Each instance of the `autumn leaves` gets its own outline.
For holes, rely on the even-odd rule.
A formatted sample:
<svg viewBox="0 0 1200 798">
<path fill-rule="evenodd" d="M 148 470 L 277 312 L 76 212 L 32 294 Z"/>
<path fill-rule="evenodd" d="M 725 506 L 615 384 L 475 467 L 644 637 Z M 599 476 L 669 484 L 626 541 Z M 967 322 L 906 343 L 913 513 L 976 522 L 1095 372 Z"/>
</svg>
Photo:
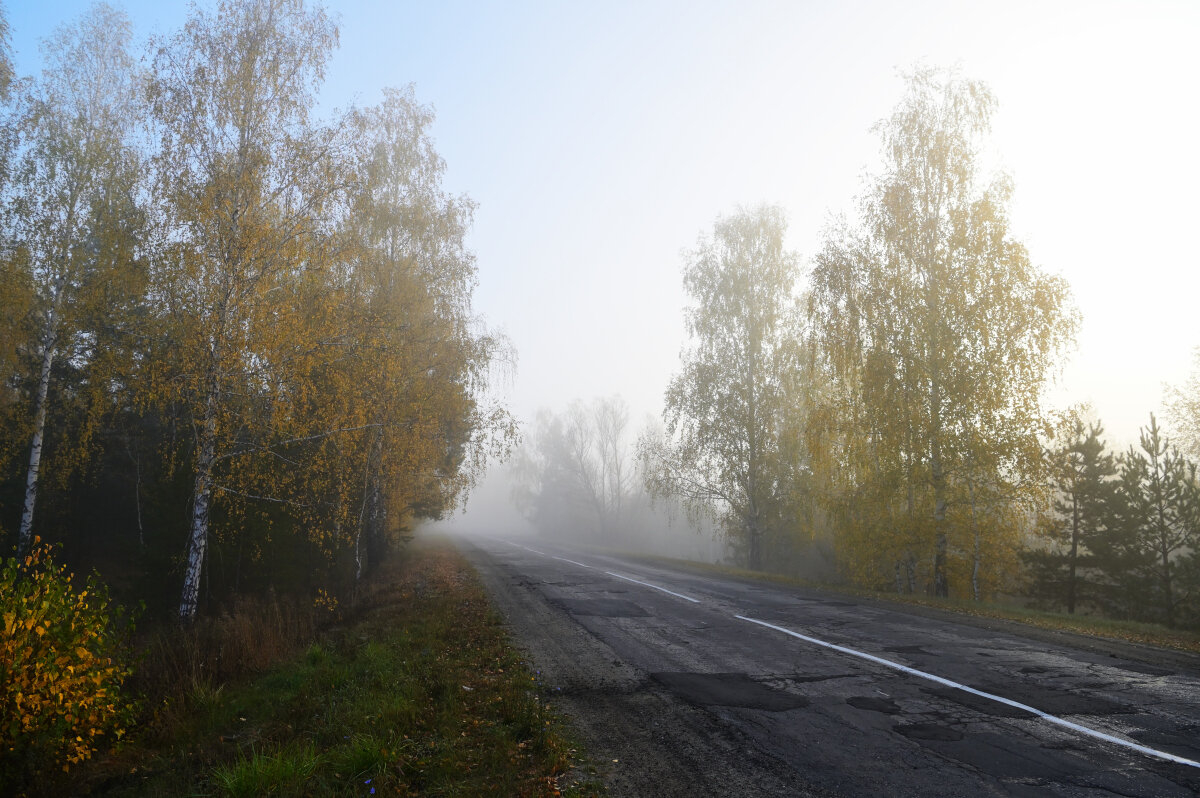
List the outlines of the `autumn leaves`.
<svg viewBox="0 0 1200 798">
<path fill-rule="evenodd" d="M 776 208 L 751 209 L 720 221 L 689 259 L 684 282 L 695 304 L 687 317 L 692 343 L 667 393 L 667 440 L 642 449 L 652 490 L 713 509 L 755 568 L 811 537 L 831 537 L 843 572 L 866 585 L 979 596 L 1014 567 L 1026 516 L 1044 501 L 1040 435 L 1046 428 L 1040 394 L 1061 353 L 1073 337 L 1076 319 L 1067 284 L 1034 268 L 1025 248 L 1009 234 L 1005 210 L 1010 188 L 1003 178 L 986 182 L 980 174 L 979 151 L 995 103 L 983 84 L 935 70 L 919 69 L 909 76 L 908 92 L 890 117 L 879 124 L 884 168 L 866 186 L 857 220 L 834 225 L 801 286 L 796 259 L 781 246 L 785 222 Z"/>
<path fill-rule="evenodd" d="M 5 290 L 28 298 L 29 312 L 11 333 L 24 338 L 18 392 L 4 399 L 30 453 L 23 545 L 31 535 L 48 406 L 68 394 L 51 384 L 68 359 L 73 390 L 86 385 L 84 409 L 174 474 L 186 473 L 191 486 L 179 616 L 193 618 L 214 523 L 226 540 L 260 527 L 308 539 L 331 557 L 352 557 L 360 574 L 368 551 L 423 516 L 448 509 L 481 468 L 486 451 L 505 448 L 514 430 L 507 413 L 485 401 L 489 364 L 507 345 L 478 326 L 470 307 L 476 264 L 463 243 L 473 205 L 440 189 L 443 166 L 428 137 L 432 114 L 407 90 L 388 91 L 380 105 L 317 120 L 312 113 L 325 67 L 337 44 L 337 27 L 324 11 L 281 0 L 235 0 L 210 11 L 196 7 L 181 31 L 153 42 L 145 70 L 130 56 L 130 26 L 122 14 L 100 6 L 50 44 L 47 72 L 27 84 L 11 123 L 14 203 L 6 221 L 15 256 L 6 258 Z M 88 452 L 88 439 L 58 442 Z"/>
</svg>

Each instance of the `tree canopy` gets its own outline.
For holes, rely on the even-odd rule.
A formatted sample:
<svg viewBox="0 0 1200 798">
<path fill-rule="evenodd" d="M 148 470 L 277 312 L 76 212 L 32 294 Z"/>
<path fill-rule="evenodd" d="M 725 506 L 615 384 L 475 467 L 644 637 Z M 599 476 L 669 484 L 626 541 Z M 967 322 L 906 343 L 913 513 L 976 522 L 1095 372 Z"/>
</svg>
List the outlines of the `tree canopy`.
<svg viewBox="0 0 1200 798">
<path fill-rule="evenodd" d="M 54 518 L 33 517 L 38 485 L 102 501 L 114 527 L 138 532 L 116 537 L 178 580 L 177 616 L 192 619 L 202 603 L 202 574 L 220 564 L 223 582 L 234 589 L 273 551 L 304 573 L 341 572 L 356 577 L 418 518 L 438 517 L 454 507 L 491 457 L 506 453 L 516 426 L 488 389 L 496 367 L 512 360 L 508 341 L 488 331 L 471 309 L 477 264 L 465 241 L 475 205 L 441 188 L 445 165 L 428 135 L 433 116 L 409 87 L 385 91 L 382 103 L 318 118 L 313 110 L 339 31 L 327 11 L 292 0 L 228 0 L 211 9 L 195 6 L 181 30 L 154 40 L 144 68 L 130 52 L 130 25 L 124 15 L 100 4 L 45 45 L 47 67 L 40 79 L 18 82 L 14 112 L 6 119 L 5 248 L 2 273 L 5 389 L 0 411 L 7 490 L 15 481 L 15 445 L 26 448 L 21 545 L 38 529 L 62 528 L 72 511 L 59 504 Z M 37 479 L 47 464 L 57 480 Z"/>
<path fill-rule="evenodd" d="M 976 537 L 981 501 L 995 517 L 1039 484 L 1042 389 L 1075 331 L 1076 319 L 1066 283 L 1035 268 L 1024 246 L 1011 237 L 1006 210 L 1012 186 L 1003 176 L 985 182 L 980 175 L 980 151 L 995 102 L 984 84 L 926 68 L 910 74 L 907 93 L 892 115 L 877 126 L 883 145 L 883 169 L 862 199 L 860 223 L 836 226 L 815 262 L 809 311 L 819 355 L 832 388 L 818 423 L 830 484 L 829 502 L 846 530 L 847 555 L 876 580 L 927 564 L 934 594 L 948 595 L 956 552 L 986 550 L 994 561 L 1015 547 L 1015 541 Z M 1013 526 L 993 517 L 992 529 Z"/>
<path fill-rule="evenodd" d="M 652 494 L 681 500 L 694 513 L 715 517 L 744 548 L 750 568 L 762 569 L 765 538 L 791 524 L 784 506 L 804 468 L 801 456 L 787 445 L 799 439 L 787 434 L 788 425 L 797 419 L 794 406 L 801 394 L 801 316 L 795 292 L 799 275 L 797 257 L 783 246 L 786 222 L 781 209 L 764 206 L 717 220 L 711 237 L 702 238 L 695 250 L 687 253 L 683 284 L 693 303 L 685 315 L 690 344 L 681 355 L 681 371 L 671 379 L 665 398 L 665 437 L 643 439 L 640 456 L 646 465 L 646 485 Z"/>
</svg>

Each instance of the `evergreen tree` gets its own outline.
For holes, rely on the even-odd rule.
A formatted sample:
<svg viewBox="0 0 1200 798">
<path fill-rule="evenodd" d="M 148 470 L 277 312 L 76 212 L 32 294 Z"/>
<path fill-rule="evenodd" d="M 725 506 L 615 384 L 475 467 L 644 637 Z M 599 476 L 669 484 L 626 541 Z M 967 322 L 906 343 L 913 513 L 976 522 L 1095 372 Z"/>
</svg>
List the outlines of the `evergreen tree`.
<svg viewBox="0 0 1200 798">
<path fill-rule="evenodd" d="M 1035 568 L 1035 593 L 1067 607 L 1068 613 L 1074 613 L 1078 603 L 1087 597 L 1084 573 L 1093 563 L 1091 542 L 1105 530 L 1109 522 L 1117 472 L 1114 456 L 1106 451 L 1102 425 L 1098 423 L 1087 425 L 1077 415 L 1069 420 L 1062 446 L 1048 453 L 1050 484 L 1053 495 L 1050 511 L 1038 530 L 1051 544 L 1050 549 L 1028 553 L 1027 558 Z"/>
<path fill-rule="evenodd" d="M 1096 548 L 1101 568 L 1105 571 L 1119 608 L 1132 615 L 1160 620 L 1173 627 L 1188 596 L 1176 582 L 1181 561 L 1192 557 L 1196 542 L 1197 502 L 1196 469 L 1163 436 L 1152 413 L 1149 426 L 1142 429 L 1138 448 L 1133 447 L 1121 458 L 1118 501 L 1114 504 L 1113 527 Z"/>
</svg>

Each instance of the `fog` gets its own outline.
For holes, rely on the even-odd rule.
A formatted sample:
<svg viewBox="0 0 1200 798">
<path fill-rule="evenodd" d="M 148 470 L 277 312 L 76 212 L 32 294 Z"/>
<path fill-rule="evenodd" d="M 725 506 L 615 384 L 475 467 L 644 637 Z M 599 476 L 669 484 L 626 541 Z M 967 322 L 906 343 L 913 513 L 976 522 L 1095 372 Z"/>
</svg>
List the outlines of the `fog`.
<svg viewBox="0 0 1200 798">
<path fill-rule="evenodd" d="M 1067 278 L 1082 319 L 1077 341 L 1047 390 L 1048 407 L 1089 402 L 1117 452 L 1133 442 L 1152 411 L 1162 416 L 1163 388 L 1185 380 L 1192 348 L 1200 342 L 1191 305 L 1200 288 L 1200 265 L 1188 232 L 1200 209 L 1200 157 L 1191 140 L 1200 112 L 1190 98 L 1199 65 L 1200 8 L 1190 3 L 922 3 L 897 4 L 672 3 L 620 4 L 597 11 L 524 5 L 510 11 L 425 11 L 420 40 L 397 59 L 439 108 L 439 144 L 449 164 L 449 180 L 480 202 L 472 241 L 481 263 L 478 306 L 488 321 L 506 331 L 519 354 L 519 367 L 504 396 L 528 432 L 541 408 L 561 413 L 575 399 L 620 394 L 635 419 L 660 416 L 666 381 L 677 371 L 684 338 L 681 252 L 738 205 L 776 203 L 788 212 L 788 244 L 808 265 L 830 220 L 854 211 L 864 175 L 879 166 L 879 142 L 870 127 L 889 113 L 904 89 L 900 72 L 916 63 L 958 66 L 962 74 L 988 82 L 998 99 L 988 158 L 1013 179 L 1011 228 L 1043 270 Z M 493 469 L 458 521 L 478 528 L 506 513 L 507 473 Z"/>
<path fill-rule="evenodd" d="M 688 512 L 681 504 L 666 497 L 653 498 L 645 490 L 643 468 L 636 455 L 636 435 L 651 434 L 658 426 L 653 418 L 645 419 L 642 430 L 632 428 L 624 400 L 617 395 L 585 402 L 578 399 L 559 412 L 543 409 L 525 432 L 520 446 L 509 460 L 490 469 L 480 484 L 471 493 L 462 513 L 423 528 L 427 531 L 490 536 L 506 540 L 534 539 L 594 549 L 641 553 L 712 563 L 735 563 L 739 555 L 712 517 Z"/>
<path fill-rule="evenodd" d="M 514 481 L 511 471 L 501 465 L 490 470 L 480 485 L 472 492 L 467 506 L 462 512 L 441 521 L 427 523 L 420 528 L 422 532 L 488 537 L 531 544 L 535 541 L 558 543 L 600 551 L 634 552 L 693 561 L 723 564 L 736 564 L 737 560 L 724 535 L 710 523 L 692 523 L 681 513 L 669 513 L 665 507 L 643 507 L 609 537 L 592 534 L 590 523 L 592 519 L 584 512 L 570 522 L 550 528 L 539 528 L 515 508 L 511 497 Z"/>
<path fill-rule="evenodd" d="M 661 397 L 683 341 L 680 251 L 738 204 L 778 203 L 789 213 L 789 246 L 811 259 L 832 216 L 853 211 L 862 176 L 879 164 L 879 141 L 869 130 L 903 94 L 901 71 L 917 63 L 959 67 L 964 75 L 987 82 L 999 100 L 992 133 L 993 159 L 1013 178 L 1012 227 L 1040 267 L 1068 278 L 1083 319 L 1077 346 L 1053 392 L 1057 404 L 1089 400 L 1119 445 L 1132 440 L 1162 399 L 1162 386 L 1185 378 L 1191 349 L 1200 342 L 1191 305 L 1200 288 L 1200 268 L 1189 230 L 1200 213 L 1200 151 L 1193 145 L 1200 109 L 1191 99 L 1200 69 L 1200 6 L 1191 2 L 1024 2 L 795 3 L 648 2 L 579 6 L 540 2 L 407 4 L 335 3 L 342 45 L 320 96 L 323 110 L 376 103 L 384 86 L 415 83 L 417 99 L 436 107 L 435 139 L 448 168 L 447 186 L 479 203 L 470 242 L 480 263 L 476 308 L 491 325 L 507 330 L 521 361 L 506 397 L 520 420 L 531 424 L 539 408 L 565 408 L 573 399 L 622 394 L 635 418 L 661 414 Z M 46 13 L 34 3 L 8 8 L 18 75 L 38 68 L 37 42 L 88 4 L 75 0 Z M 139 37 L 179 27 L 186 4 L 125 3 Z"/>
<path fill-rule="evenodd" d="M 905 88 L 902 72 L 919 63 L 956 67 L 962 75 L 987 82 L 999 100 L 986 157 L 1013 180 L 1010 227 L 1042 269 L 1067 279 L 1082 320 L 1075 344 L 1046 394 L 1049 407 L 1089 402 L 1117 451 L 1133 440 L 1151 412 L 1161 412 L 1163 388 L 1186 379 L 1192 348 L 1200 343 L 1193 305 L 1200 292 L 1200 264 L 1191 232 L 1200 213 L 1200 153 L 1194 143 L 1200 108 L 1192 99 L 1200 66 L 1200 6 L 1192 2 L 928 3 L 647 2 L 586 5 L 547 3 L 332 4 L 340 19 L 341 50 L 331 63 L 319 110 L 377 103 L 385 86 L 415 83 L 417 99 L 435 107 L 434 138 L 447 167 L 446 186 L 478 203 L 470 238 L 479 269 L 474 308 L 490 327 L 505 332 L 519 357 L 515 375 L 499 392 L 529 437 L 540 409 L 563 414 L 573 401 L 620 395 L 632 419 L 661 418 L 664 392 L 685 343 L 680 256 L 723 215 L 764 202 L 781 207 L 788 217 L 787 245 L 809 266 L 832 219 L 853 213 L 864 175 L 878 169 L 881 148 L 871 126 L 888 115 Z M 513 467 L 494 463 L 452 524 L 465 530 L 529 531 L 529 520 L 512 505 Z M 31 3 L 9 8 L 17 74 L 36 69 L 37 41 L 87 5 L 68 1 L 46 13 Z M 660 507 L 647 513 L 645 546 L 680 553 L 694 544 L 711 560 L 725 556 L 705 529 L 689 532 L 686 520 Z M 135 1 L 126 5 L 138 37 L 179 27 L 187 7 Z"/>
</svg>

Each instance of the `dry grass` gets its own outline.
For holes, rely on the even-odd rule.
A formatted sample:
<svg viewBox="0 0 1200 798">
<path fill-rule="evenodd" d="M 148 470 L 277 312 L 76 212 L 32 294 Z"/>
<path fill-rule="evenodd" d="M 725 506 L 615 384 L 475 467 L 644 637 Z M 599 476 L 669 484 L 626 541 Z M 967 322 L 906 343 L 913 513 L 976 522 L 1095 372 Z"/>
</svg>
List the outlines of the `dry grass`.
<svg viewBox="0 0 1200 798">
<path fill-rule="evenodd" d="M 210 622 L 157 640 L 153 656 L 158 679 L 178 678 L 180 689 L 163 703 L 155 722 L 121 755 L 97 766 L 87 785 L 76 785 L 75 794 L 134 795 L 392 795 L 519 796 L 598 795 L 603 790 L 579 771 L 576 748 L 565 738 L 549 692 L 514 650 L 472 569 L 448 541 L 416 542 L 400 557 L 381 566 L 350 616 L 296 644 L 315 623 L 310 612 L 278 602 L 248 603 Z"/>
<path fill-rule="evenodd" d="M 147 694 L 157 700 L 167 699 L 200 684 L 216 685 L 263 672 L 311 641 L 321 620 L 330 613 L 292 600 L 284 601 L 271 594 L 265 597 L 242 597 L 215 617 L 199 619 L 191 625 L 160 627 L 149 634 L 141 643 L 142 656 L 137 672 L 137 684 Z"/>
</svg>

